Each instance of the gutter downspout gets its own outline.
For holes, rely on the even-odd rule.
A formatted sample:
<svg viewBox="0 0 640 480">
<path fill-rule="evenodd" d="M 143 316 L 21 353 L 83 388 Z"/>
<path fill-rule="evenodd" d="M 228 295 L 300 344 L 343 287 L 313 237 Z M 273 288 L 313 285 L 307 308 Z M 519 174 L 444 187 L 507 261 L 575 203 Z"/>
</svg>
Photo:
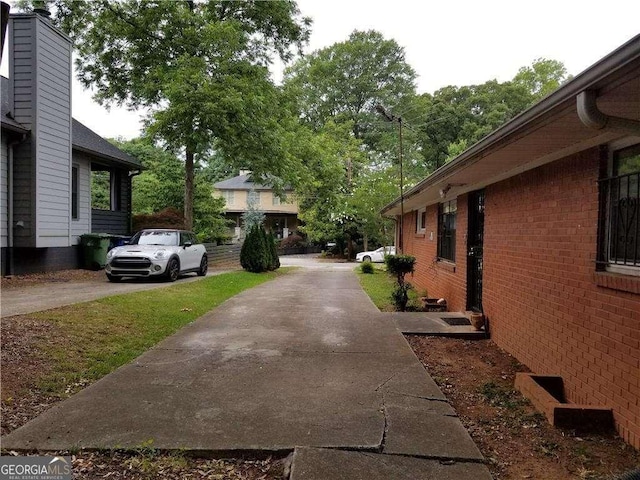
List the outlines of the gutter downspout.
<svg viewBox="0 0 640 480">
<path fill-rule="evenodd" d="M 640 121 L 626 118 L 610 116 L 605 114 L 597 108 L 597 93 L 594 89 L 585 90 L 578 94 L 576 98 L 577 106 L 577 112 L 580 119 L 585 126 L 595 129 L 608 129 L 636 135 L 640 135 Z"/>
</svg>

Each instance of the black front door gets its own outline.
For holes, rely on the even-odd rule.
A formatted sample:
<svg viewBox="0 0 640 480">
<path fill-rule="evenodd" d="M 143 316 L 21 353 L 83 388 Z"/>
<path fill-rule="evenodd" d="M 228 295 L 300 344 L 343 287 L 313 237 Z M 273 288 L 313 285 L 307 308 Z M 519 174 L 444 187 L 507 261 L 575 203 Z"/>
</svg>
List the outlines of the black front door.
<svg viewBox="0 0 640 480">
<path fill-rule="evenodd" d="M 484 190 L 469 193 L 468 245 L 467 270 L 467 309 L 479 312 L 483 312 L 482 301 L 483 244 L 485 199 Z"/>
</svg>

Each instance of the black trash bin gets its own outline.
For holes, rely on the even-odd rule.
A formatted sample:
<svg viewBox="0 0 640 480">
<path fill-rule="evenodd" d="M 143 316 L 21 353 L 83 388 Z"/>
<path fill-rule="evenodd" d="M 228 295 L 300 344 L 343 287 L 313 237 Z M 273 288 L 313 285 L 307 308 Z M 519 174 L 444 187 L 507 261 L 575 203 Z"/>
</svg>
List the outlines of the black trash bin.
<svg viewBox="0 0 640 480">
<path fill-rule="evenodd" d="M 111 241 L 111 235 L 102 233 L 91 233 L 87 234 L 81 235 L 81 243 L 83 254 L 83 262 L 84 268 L 92 270 L 99 270 L 105 267 L 106 261 L 106 257 Z"/>
</svg>

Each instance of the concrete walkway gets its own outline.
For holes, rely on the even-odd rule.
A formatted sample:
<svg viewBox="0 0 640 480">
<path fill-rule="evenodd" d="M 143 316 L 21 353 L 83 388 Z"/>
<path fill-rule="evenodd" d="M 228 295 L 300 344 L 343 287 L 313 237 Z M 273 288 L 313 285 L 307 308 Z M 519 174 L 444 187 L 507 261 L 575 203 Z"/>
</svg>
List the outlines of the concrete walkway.
<svg viewBox="0 0 640 480">
<path fill-rule="evenodd" d="M 344 268 L 303 269 L 240 294 L 156 346 L 130 364 L 126 365 L 2 439 L 2 448 L 51 450 L 81 448 L 135 447 L 150 444 L 159 449 L 181 449 L 232 454 L 238 451 L 295 451 L 291 479 L 298 480 L 324 478 L 445 478 L 484 480 L 491 478 L 481 455 L 445 398 L 386 314 L 381 314 L 362 291 L 354 274 Z"/>
</svg>

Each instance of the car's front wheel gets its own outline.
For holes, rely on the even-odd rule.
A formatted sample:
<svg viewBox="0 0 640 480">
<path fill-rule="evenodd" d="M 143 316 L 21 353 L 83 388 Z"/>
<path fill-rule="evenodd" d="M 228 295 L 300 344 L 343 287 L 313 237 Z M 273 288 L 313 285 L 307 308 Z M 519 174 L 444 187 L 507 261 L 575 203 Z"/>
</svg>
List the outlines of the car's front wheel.
<svg viewBox="0 0 640 480">
<path fill-rule="evenodd" d="M 122 279 L 122 277 L 115 276 L 108 274 L 106 274 L 107 277 L 110 282 L 115 282 L 113 283 L 120 282 Z"/>
<path fill-rule="evenodd" d="M 200 276 L 204 276 L 207 274 L 208 268 L 208 260 L 206 255 L 203 255 L 203 256 L 200 263 L 200 267 L 197 273 L 199 277 Z"/>
<path fill-rule="evenodd" d="M 363 258 L 363 262 L 371 262 L 371 257 L 369 256 L 364 256 Z"/>
<path fill-rule="evenodd" d="M 176 258 L 171 258 L 168 263 L 165 274 L 168 281 L 173 282 L 177 280 L 179 276 L 180 271 L 180 267 L 179 262 Z"/>
</svg>

